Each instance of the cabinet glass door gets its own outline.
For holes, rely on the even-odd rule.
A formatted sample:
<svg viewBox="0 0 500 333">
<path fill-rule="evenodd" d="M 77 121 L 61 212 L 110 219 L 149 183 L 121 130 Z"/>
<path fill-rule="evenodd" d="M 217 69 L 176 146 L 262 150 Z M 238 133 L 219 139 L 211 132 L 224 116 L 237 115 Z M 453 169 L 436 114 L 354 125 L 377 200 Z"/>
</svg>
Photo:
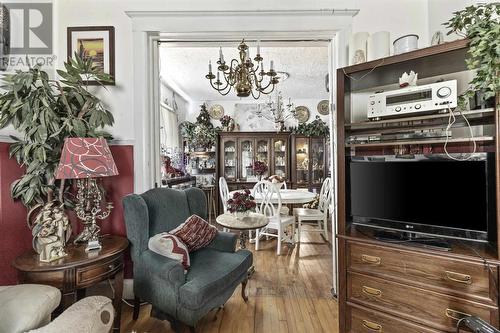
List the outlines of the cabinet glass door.
<svg viewBox="0 0 500 333">
<path fill-rule="evenodd" d="M 223 143 L 223 153 L 224 159 L 223 163 L 224 163 L 223 173 L 225 180 L 235 180 L 236 178 L 237 163 L 236 140 L 224 140 Z"/>
<path fill-rule="evenodd" d="M 240 162 L 241 160 L 240 167 L 241 167 L 240 172 L 240 181 L 251 181 L 254 175 L 253 170 L 254 155 L 254 151 L 253 147 L 254 143 L 253 139 L 242 139 L 239 146 L 240 152 Z"/>
<path fill-rule="evenodd" d="M 262 175 L 263 179 L 269 176 L 270 162 L 270 153 L 269 140 L 267 139 L 256 139 L 256 147 L 255 160 L 257 160 L 264 163 L 267 167 L 267 171 Z"/>
<path fill-rule="evenodd" d="M 275 139 L 273 143 L 273 169 L 275 174 L 283 178 L 288 179 L 287 170 L 287 141 L 282 139 Z"/>
<path fill-rule="evenodd" d="M 309 138 L 296 138 L 295 142 L 296 166 L 296 180 L 298 186 L 303 186 L 308 184 L 309 180 Z"/>
<path fill-rule="evenodd" d="M 310 154 L 311 164 L 311 182 L 314 184 L 321 184 L 324 180 L 326 176 L 325 173 L 325 142 L 323 138 L 311 138 L 311 150 Z"/>
</svg>

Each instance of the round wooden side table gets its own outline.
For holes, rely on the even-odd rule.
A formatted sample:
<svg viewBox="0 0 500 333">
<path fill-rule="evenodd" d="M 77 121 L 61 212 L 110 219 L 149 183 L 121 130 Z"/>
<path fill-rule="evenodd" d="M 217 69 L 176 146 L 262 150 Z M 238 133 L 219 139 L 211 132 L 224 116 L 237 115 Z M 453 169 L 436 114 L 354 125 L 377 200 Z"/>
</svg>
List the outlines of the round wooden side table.
<svg viewBox="0 0 500 333">
<path fill-rule="evenodd" d="M 248 238 L 248 230 L 254 230 L 259 229 L 265 227 L 269 223 L 269 219 L 265 215 L 257 213 L 251 212 L 249 215 L 242 218 L 238 218 L 231 214 L 227 213 L 220 215 L 216 218 L 216 222 L 221 226 L 228 229 L 237 230 L 241 233 L 239 235 L 240 249 L 246 249 L 246 242 Z M 256 270 L 253 264 L 248 271 L 248 277 L 250 278 Z"/>
<path fill-rule="evenodd" d="M 129 242 L 126 238 L 108 235 L 101 237 L 102 249 L 89 252 L 85 252 L 85 244 L 77 245 L 69 244 L 66 248 L 67 256 L 52 262 L 40 262 L 36 253 L 31 250 L 16 258 L 12 264 L 18 271 L 18 282 L 50 285 L 60 289 L 63 295 L 74 293 L 77 300 L 85 297 L 86 288 L 114 277 L 114 297 L 113 304 L 116 314 L 113 329 L 120 332 L 121 304 L 123 289 L 124 252 L 128 246 Z M 71 304 L 65 304 L 63 296 L 60 311 L 66 308 Z"/>
</svg>

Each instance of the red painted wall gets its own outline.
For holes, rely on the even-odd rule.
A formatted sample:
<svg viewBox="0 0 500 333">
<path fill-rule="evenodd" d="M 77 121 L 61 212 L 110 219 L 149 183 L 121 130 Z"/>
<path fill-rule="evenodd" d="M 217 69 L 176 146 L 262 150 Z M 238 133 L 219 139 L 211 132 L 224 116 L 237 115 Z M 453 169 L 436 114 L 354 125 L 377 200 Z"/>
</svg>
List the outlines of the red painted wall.
<svg viewBox="0 0 500 333">
<path fill-rule="evenodd" d="M 11 267 L 11 263 L 18 255 L 31 248 L 31 233 L 26 224 L 26 210 L 20 202 L 14 202 L 10 196 L 10 184 L 22 174 L 22 170 L 15 160 L 9 159 L 8 152 L 9 143 L 0 143 L 0 285 L 17 284 L 17 271 Z M 114 202 L 114 208 L 109 218 L 100 223 L 103 234 L 110 234 L 126 236 L 126 232 L 123 218 L 122 197 L 133 192 L 134 180 L 133 146 L 127 145 L 115 145 L 110 147 L 112 153 L 119 172 L 118 176 L 106 178 L 102 181 L 107 192 L 107 200 Z M 127 260 L 126 269 L 126 276 L 129 277 L 131 273 L 130 260 Z M 73 220 L 75 218 L 71 217 L 73 226 L 78 223 Z"/>
</svg>

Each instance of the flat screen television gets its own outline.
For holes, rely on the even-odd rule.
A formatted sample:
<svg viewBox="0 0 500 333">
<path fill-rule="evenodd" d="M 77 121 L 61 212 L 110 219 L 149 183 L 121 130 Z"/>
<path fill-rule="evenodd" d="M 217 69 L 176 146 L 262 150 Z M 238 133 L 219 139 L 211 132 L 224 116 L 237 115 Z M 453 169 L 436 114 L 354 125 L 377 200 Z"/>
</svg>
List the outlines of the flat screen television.
<svg viewBox="0 0 500 333">
<path fill-rule="evenodd" d="M 347 193 L 347 217 L 353 224 L 433 236 L 481 241 L 486 242 L 491 234 L 496 233 L 495 208 L 494 154 L 479 153 L 473 159 L 466 161 L 455 161 L 443 155 L 416 155 L 409 158 L 399 158 L 395 156 L 353 157 L 347 159 L 346 173 Z"/>
</svg>

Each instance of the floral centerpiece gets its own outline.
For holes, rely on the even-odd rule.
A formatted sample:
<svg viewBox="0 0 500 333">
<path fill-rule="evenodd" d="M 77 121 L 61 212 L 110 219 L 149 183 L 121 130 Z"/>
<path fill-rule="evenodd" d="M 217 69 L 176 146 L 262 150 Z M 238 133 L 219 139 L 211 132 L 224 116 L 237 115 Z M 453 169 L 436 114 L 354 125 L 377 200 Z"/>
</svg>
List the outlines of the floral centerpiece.
<svg viewBox="0 0 500 333">
<path fill-rule="evenodd" d="M 259 179 L 267 172 L 268 168 L 266 164 L 264 162 L 260 161 L 256 160 L 258 161 L 255 161 L 252 168 L 255 174 L 255 175 L 259 176 Z"/>
<path fill-rule="evenodd" d="M 239 218 L 246 216 L 248 216 L 250 211 L 255 211 L 256 205 L 255 198 L 251 194 L 251 193 L 247 188 L 243 191 L 238 191 L 234 193 L 232 198 L 227 201 L 228 211 Z"/>
<path fill-rule="evenodd" d="M 220 120 L 222 127 L 225 131 L 230 132 L 234 131 L 236 126 L 234 119 L 232 118 L 228 115 L 224 115 Z"/>
</svg>

